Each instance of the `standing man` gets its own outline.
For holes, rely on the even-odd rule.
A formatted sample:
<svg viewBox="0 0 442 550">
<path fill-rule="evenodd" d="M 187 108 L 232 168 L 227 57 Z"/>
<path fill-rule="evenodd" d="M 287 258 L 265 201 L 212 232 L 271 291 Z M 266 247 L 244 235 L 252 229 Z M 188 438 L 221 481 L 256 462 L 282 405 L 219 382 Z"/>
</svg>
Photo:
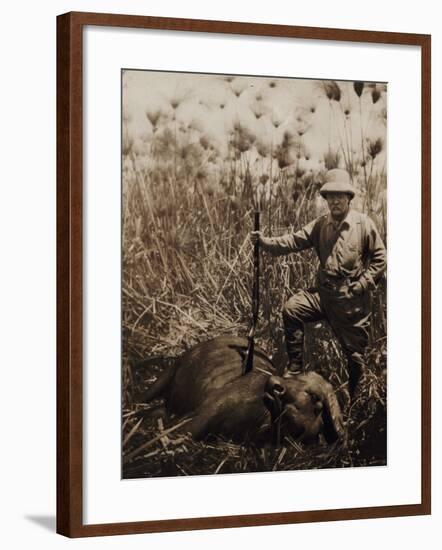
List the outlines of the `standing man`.
<svg viewBox="0 0 442 550">
<path fill-rule="evenodd" d="M 285 303 L 282 313 L 288 357 L 289 361 L 284 376 L 290 376 L 303 371 L 304 323 L 327 319 L 342 347 L 348 362 L 350 397 L 354 400 L 366 364 L 364 355 L 368 342 L 368 330 L 370 316 L 368 295 L 386 268 L 386 249 L 375 225 L 369 217 L 350 208 L 350 204 L 355 194 L 348 172 L 340 168 L 328 171 L 320 193 L 327 201 L 329 213 L 314 220 L 299 231 L 273 238 L 264 237 L 258 230 L 251 233 L 252 244 L 259 240 L 263 249 L 274 255 L 283 255 L 304 250 L 313 247 L 318 255 L 320 265 L 317 275 L 317 287 L 312 290 L 300 290 Z"/>
</svg>

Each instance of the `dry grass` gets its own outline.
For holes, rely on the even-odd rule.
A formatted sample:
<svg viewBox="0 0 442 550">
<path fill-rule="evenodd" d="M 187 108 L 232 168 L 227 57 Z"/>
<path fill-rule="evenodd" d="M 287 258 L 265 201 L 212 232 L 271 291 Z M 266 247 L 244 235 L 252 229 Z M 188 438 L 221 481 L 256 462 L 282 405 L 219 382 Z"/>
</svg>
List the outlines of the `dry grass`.
<svg viewBox="0 0 442 550">
<path fill-rule="evenodd" d="M 258 205 L 262 212 L 262 229 L 267 234 L 279 234 L 308 222 L 321 211 L 317 191 L 328 163 L 346 164 L 351 157 L 327 150 L 318 171 L 303 171 L 301 161 L 308 156 L 299 131 L 284 135 L 281 142 L 264 148 L 255 135 L 237 122 L 226 137 L 225 153 L 202 130 L 188 129 L 177 131 L 177 105 L 174 120 L 161 112 L 149 113 L 153 131 L 140 147 L 126 129 L 123 135 L 123 397 L 123 454 L 126 458 L 124 477 L 184 475 L 371 465 L 385 463 L 386 359 L 386 298 L 385 283 L 374 293 L 371 344 L 368 352 L 369 364 L 364 392 L 352 415 L 349 444 L 346 448 L 306 447 L 287 439 L 280 449 L 258 449 L 250 445 L 237 445 L 218 439 L 208 443 L 195 442 L 173 431 L 167 434 L 155 407 L 136 404 L 136 392 L 151 384 L 162 369 L 169 367 L 167 358 L 177 356 L 197 343 L 221 334 L 246 335 L 251 313 L 252 251 L 248 236 L 253 224 L 253 211 Z M 312 286 L 318 262 L 313 251 L 302 254 L 262 260 L 261 307 L 257 333 L 258 342 L 277 362 L 285 357 L 280 311 L 284 302 L 299 288 Z M 356 207 L 369 213 L 386 239 L 385 174 L 377 168 L 376 159 L 383 145 L 380 141 L 365 145 L 362 139 L 358 154 L 352 154 L 351 174 L 360 194 Z M 339 347 L 323 323 L 307 328 L 306 360 L 334 384 L 343 407 L 347 404 L 346 372 Z M 139 370 L 134 367 L 140 360 L 157 357 Z M 330 104 L 337 101 L 336 87 L 331 86 Z"/>
</svg>

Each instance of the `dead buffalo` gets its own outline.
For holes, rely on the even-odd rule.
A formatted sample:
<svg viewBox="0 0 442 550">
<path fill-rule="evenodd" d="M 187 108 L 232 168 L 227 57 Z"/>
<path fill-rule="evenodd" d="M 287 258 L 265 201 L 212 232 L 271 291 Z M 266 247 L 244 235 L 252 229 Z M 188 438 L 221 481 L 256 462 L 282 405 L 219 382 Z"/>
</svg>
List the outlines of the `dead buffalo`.
<svg viewBox="0 0 442 550">
<path fill-rule="evenodd" d="M 321 432 L 329 444 L 344 437 L 344 432 L 341 412 L 332 387 L 323 377 L 313 371 L 288 378 L 277 376 L 277 371 L 265 352 L 255 347 L 252 371 L 243 376 L 243 363 L 247 348 L 247 339 L 223 336 L 199 344 L 176 360 L 173 366 L 167 369 L 143 396 L 143 401 L 147 402 L 156 397 L 164 397 L 167 412 L 178 417 L 187 416 L 192 417 L 185 429 L 196 439 L 203 439 L 211 435 L 218 435 L 240 442 L 250 441 L 258 444 L 270 441 L 276 442 L 286 435 L 291 435 L 294 439 L 308 443 L 317 442 Z"/>
</svg>

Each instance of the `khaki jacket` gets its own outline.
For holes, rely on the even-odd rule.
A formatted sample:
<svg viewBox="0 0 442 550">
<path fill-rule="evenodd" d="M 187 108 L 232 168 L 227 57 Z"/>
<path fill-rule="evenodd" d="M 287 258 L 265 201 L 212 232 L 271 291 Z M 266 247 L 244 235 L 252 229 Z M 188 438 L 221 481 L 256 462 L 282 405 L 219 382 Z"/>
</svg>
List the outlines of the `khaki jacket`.
<svg viewBox="0 0 442 550">
<path fill-rule="evenodd" d="M 374 288 L 380 277 L 386 268 L 386 250 L 378 231 L 373 221 L 366 215 L 350 209 L 345 219 L 337 227 L 329 214 L 315 219 L 300 230 L 279 237 L 265 238 L 263 248 L 274 255 L 284 255 L 314 247 L 320 261 L 319 278 L 327 278 L 350 279 L 354 281 L 359 281 L 365 290 Z"/>
</svg>

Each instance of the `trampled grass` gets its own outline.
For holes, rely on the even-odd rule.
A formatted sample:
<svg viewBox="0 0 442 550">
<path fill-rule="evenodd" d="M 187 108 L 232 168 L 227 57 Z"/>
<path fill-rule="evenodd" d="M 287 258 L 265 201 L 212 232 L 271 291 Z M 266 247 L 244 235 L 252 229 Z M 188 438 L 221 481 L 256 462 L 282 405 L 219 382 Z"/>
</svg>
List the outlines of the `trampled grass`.
<svg viewBox="0 0 442 550">
<path fill-rule="evenodd" d="M 346 94 L 336 95 L 344 86 L 334 83 L 324 87 L 321 101 L 327 103 L 338 144 L 315 156 L 305 145 L 305 136 L 315 124 L 315 107 L 310 107 L 310 114 L 288 123 L 278 120 L 256 95 L 249 104 L 257 122 L 265 117 L 274 130 L 270 140 L 237 118 L 225 133 L 225 144 L 211 137 L 202 125 L 180 122 L 180 99 L 175 99 L 168 110 L 146 110 L 146 124 L 151 130 L 141 138 L 135 135 L 124 118 L 123 147 L 123 276 L 122 280 L 123 382 L 123 437 L 124 477 L 182 475 L 377 465 L 386 463 L 386 281 L 382 280 L 372 297 L 371 343 L 368 352 L 369 369 L 365 374 L 364 390 L 352 413 L 347 447 L 305 446 L 287 438 L 278 449 L 239 445 L 217 438 L 208 442 L 195 442 L 178 430 L 165 433 L 182 419 L 172 419 L 166 426 L 155 404 L 137 403 L 137 394 L 152 383 L 161 371 L 170 365 L 170 360 L 198 343 L 224 333 L 246 337 L 250 322 L 253 267 L 252 248 L 249 238 L 255 209 L 261 210 L 261 228 L 266 235 L 277 235 L 299 227 L 325 211 L 325 205 L 317 193 L 326 170 L 338 166 L 346 167 L 358 192 L 353 207 L 370 215 L 386 241 L 386 174 L 380 158 L 384 155 L 384 133 L 375 139 L 365 138 L 363 121 L 379 115 L 384 92 L 379 86 L 355 84 L 344 89 L 353 95 L 347 115 Z M 313 250 L 278 258 L 261 255 L 260 313 L 256 341 L 279 365 L 285 361 L 281 313 L 284 302 L 298 289 L 313 286 L 318 262 Z M 306 362 L 334 384 L 340 403 L 348 415 L 347 374 L 340 349 L 325 322 L 309 326 L 306 335 Z M 234 79 L 226 83 L 235 98 L 243 93 Z M 360 135 L 351 130 L 351 116 L 360 117 Z"/>
</svg>

